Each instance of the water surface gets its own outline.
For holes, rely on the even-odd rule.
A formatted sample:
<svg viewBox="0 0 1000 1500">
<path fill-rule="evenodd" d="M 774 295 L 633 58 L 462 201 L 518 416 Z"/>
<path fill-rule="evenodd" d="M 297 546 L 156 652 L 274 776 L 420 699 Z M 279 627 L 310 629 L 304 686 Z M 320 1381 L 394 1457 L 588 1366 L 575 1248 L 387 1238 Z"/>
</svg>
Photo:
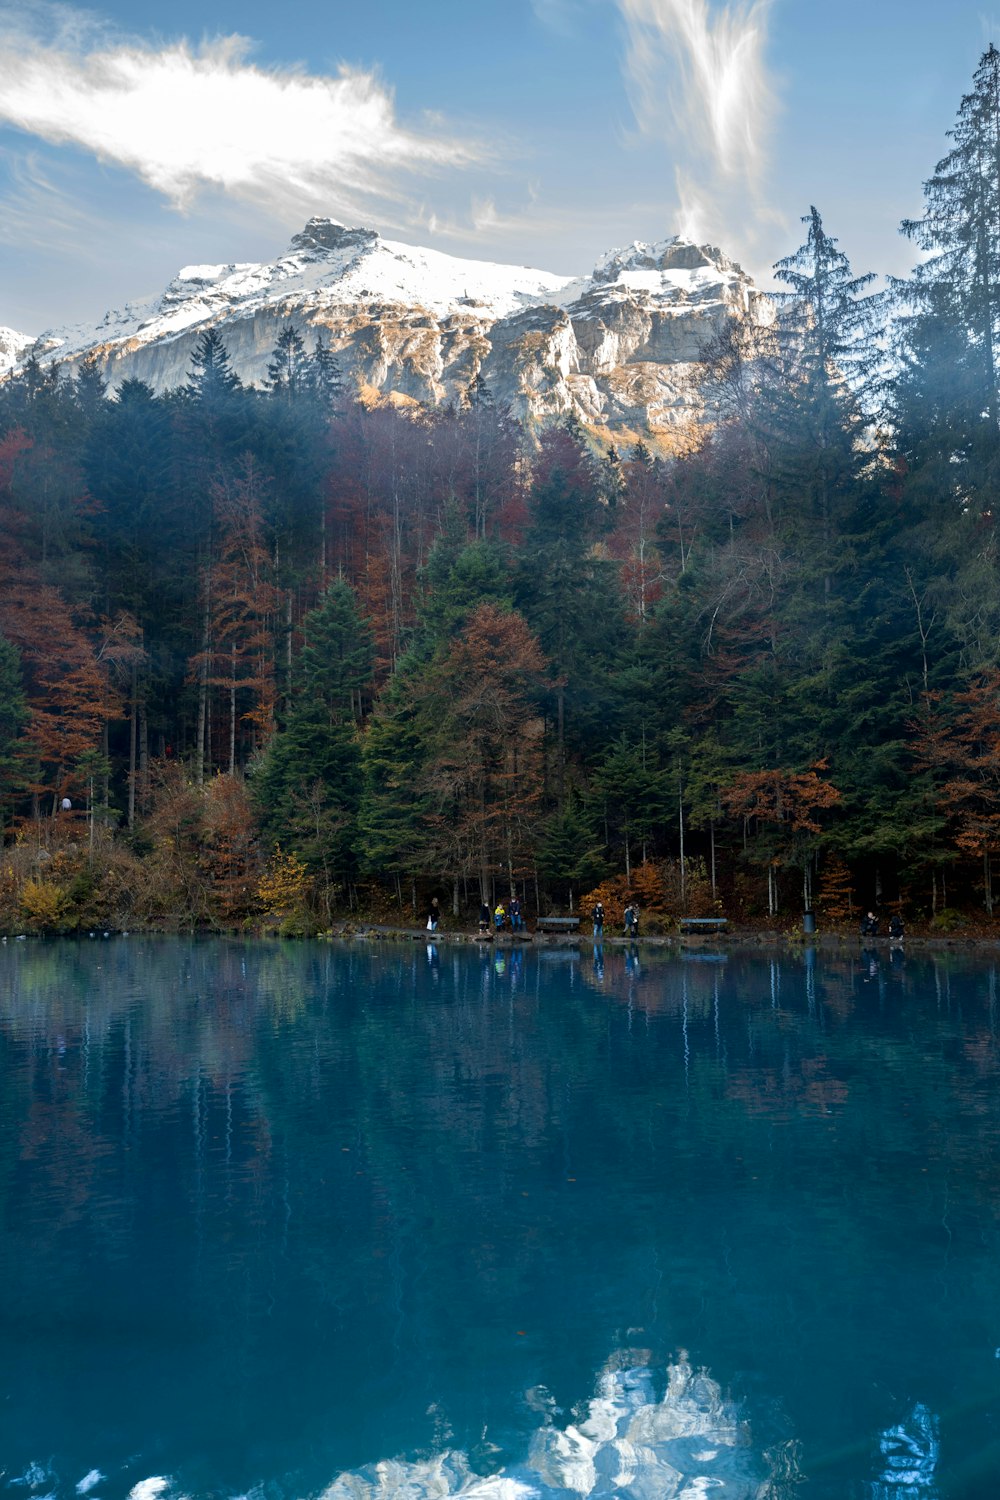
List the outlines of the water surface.
<svg viewBox="0 0 1000 1500">
<path fill-rule="evenodd" d="M 74 943 L 7 943 L 0 960 L 0 1496 L 221 1496 L 371 1496 L 579 1494 L 856 1497 L 868 1500 L 1000 1495 L 1000 1197 L 997 1192 L 1000 1064 L 995 968 L 949 954 L 669 954 L 314 945 L 132 938 Z"/>
</svg>

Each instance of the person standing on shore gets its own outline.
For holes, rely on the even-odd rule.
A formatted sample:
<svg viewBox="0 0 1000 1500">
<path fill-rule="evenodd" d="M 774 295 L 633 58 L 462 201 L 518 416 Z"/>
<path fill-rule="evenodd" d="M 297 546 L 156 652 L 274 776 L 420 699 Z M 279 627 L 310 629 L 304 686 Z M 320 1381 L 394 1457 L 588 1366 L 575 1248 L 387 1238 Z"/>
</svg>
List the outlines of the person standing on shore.
<svg viewBox="0 0 1000 1500">
<path fill-rule="evenodd" d="M 592 911 L 593 931 L 593 937 L 600 942 L 603 938 L 603 928 L 605 914 L 603 905 L 601 901 L 597 901 Z"/>
</svg>

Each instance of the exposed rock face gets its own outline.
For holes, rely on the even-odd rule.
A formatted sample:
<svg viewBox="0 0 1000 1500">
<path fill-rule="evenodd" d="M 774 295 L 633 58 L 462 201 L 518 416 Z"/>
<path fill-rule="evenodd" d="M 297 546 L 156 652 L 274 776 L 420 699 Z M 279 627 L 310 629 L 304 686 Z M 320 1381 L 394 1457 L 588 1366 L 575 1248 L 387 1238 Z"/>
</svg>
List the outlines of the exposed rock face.
<svg viewBox="0 0 1000 1500">
<path fill-rule="evenodd" d="M 32 336 L 19 333 L 12 329 L 0 325 L 0 377 L 18 365 L 25 353 L 35 341 Z"/>
<path fill-rule="evenodd" d="M 321 334 L 340 357 L 345 374 L 364 390 L 429 404 L 461 400 L 479 373 L 494 397 L 524 419 L 542 420 L 571 412 L 609 437 L 641 435 L 674 440 L 704 413 L 702 382 L 705 351 L 728 318 L 766 316 L 766 301 L 744 273 L 716 249 L 673 239 L 653 245 L 637 244 L 606 254 L 589 277 L 567 278 L 536 270 L 464 260 L 382 239 L 373 231 L 313 218 L 275 263 L 186 267 L 154 302 L 107 313 L 100 325 L 44 333 L 32 346 L 39 358 L 75 368 L 92 353 L 112 386 L 131 376 L 161 391 L 184 383 L 198 337 L 209 326 L 218 325 L 237 373 L 248 383 L 262 383 L 279 333 L 290 321 L 300 328 L 309 348 Z"/>
</svg>

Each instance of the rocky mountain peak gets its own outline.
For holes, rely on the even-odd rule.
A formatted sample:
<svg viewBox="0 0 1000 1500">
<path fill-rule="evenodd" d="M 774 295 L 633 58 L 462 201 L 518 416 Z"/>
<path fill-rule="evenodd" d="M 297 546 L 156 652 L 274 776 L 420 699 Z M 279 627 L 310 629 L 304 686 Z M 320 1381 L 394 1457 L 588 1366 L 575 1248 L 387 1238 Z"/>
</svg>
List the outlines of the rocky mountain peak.
<svg viewBox="0 0 1000 1500">
<path fill-rule="evenodd" d="M 531 424 L 572 414 L 606 440 L 626 443 L 639 437 L 666 446 L 690 442 L 690 429 L 706 418 L 703 361 L 727 319 L 759 316 L 765 303 L 748 276 L 716 249 L 674 237 L 652 244 L 637 242 L 604 255 L 591 275 L 573 276 L 458 257 L 382 238 L 375 230 L 315 216 L 273 262 L 186 266 L 152 302 L 124 305 L 93 324 L 52 330 L 33 341 L 16 334 L 0 345 L 0 375 L 21 363 L 29 346 L 43 363 L 57 363 L 70 375 L 92 356 L 113 389 L 128 377 L 144 380 L 159 392 L 184 385 L 199 338 L 211 326 L 221 331 L 235 372 L 248 384 L 264 382 L 276 340 L 290 324 L 298 328 L 308 352 L 322 340 L 339 359 L 345 379 L 367 400 L 385 398 L 426 406 L 463 402 L 476 379 L 483 380 L 496 402 Z"/>
<path fill-rule="evenodd" d="M 596 263 L 592 279 L 595 284 L 609 284 L 619 280 L 624 273 L 638 271 L 666 272 L 679 271 L 706 271 L 718 274 L 742 276 L 741 268 L 724 255 L 717 247 L 697 244 L 675 236 L 652 244 L 636 241 L 627 247 L 610 250 Z"/>
<path fill-rule="evenodd" d="M 349 227 L 334 219 L 321 217 L 314 217 L 309 219 L 302 231 L 292 237 L 289 248 L 289 253 L 317 258 L 335 252 L 373 247 L 378 244 L 380 237 L 376 231 L 362 227 Z"/>
</svg>

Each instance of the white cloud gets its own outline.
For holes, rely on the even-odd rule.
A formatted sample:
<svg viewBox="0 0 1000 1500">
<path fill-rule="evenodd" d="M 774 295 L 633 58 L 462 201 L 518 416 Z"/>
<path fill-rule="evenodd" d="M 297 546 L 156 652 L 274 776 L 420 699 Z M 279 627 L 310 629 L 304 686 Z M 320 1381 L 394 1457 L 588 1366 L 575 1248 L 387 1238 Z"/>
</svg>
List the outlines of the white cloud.
<svg viewBox="0 0 1000 1500">
<path fill-rule="evenodd" d="M 299 70 L 262 68 L 249 61 L 250 42 L 234 35 L 193 47 L 183 39 L 157 48 L 131 40 L 111 39 L 75 12 L 51 10 L 42 13 L 58 34 L 44 39 L 13 20 L 9 12 L 0 16 L 0 121 L 54 145 L 73 145 L 130 170 L 179 209 L 187 209 L 203 189 L 220 191 L 284 218 L 319 208 L 347 218 L 368 216 L 405 201 L 404 176 L 472 167 L 486 159 L 481 147 L 446 134 L 436 117 L 425 117 L 422 130 L 408 128 L 396 118 L 392 93 L 375 74 L 344 67 L 334 76 L 313 76 Z"/>
<path fill-rule="evenodd" d="M 708 0 L 616 0 L 626 25 L 625 75 L 639 128 L 644 134 L 662 139 L 674 156 L 676 189 L 680 204 L 682 232 L 697 240 L 726 234 L 731 241 L 735 222 L 769 217 L 762 198 L 768 130 L 775 106 L 765 58 L 769 0 L 711 7 Z"/>
</svg>

